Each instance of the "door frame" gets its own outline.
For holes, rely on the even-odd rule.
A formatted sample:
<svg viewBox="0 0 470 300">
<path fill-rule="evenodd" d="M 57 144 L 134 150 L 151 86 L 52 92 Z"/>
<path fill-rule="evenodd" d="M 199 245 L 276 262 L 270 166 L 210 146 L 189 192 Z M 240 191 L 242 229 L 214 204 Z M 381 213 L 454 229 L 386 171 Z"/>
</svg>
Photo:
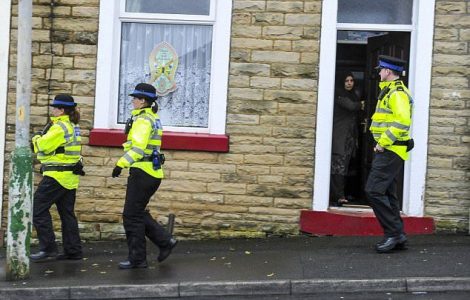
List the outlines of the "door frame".
<svg viewBox="0 0 470 300">
<path fill-rule="evenodd" d="M 11 0 L 2 0 L 0 3 L 0 20 L 5 20 L 5 21 L 0 22 L 0 152 L 3 158 L 0 161 L 0 220 L 2 219 L 3 205 L 3 188 L 5 156 L 6 123 L 6 111 L 8 95 L 8 81 L 9 59 L 10 30 L 11 8 Z M 0 223 L 0 229 L 1 227 L 1 221 Z"/>
<path fill-rule="evenodd" d="M 424 216 L 425 179 L 427 166 L 428 135 L 432 56 L 435 0 L 414 0 L 412 20 L 412 25 L 362 24 L 353 24 L 337 23 L 337 14 L 338 0 L 322 0 L 322 15 L 319 66 L 319 74 L 317 114 L 313 198 L 312 208 L 316 211 L 327 211 L 329 206 L 329 196 L 333 111 L 333 105 L 335 72 L 336 56 L 337 30 L 388 31 L 407 31 L 411 32 L 409 71 L 408 69 L 409 87 L 415 100 L 413 110 L 411 133 L 415 141 L 415 147 L 410 154 L 410 159 L 405 162 L 403 190 L 403 212 L 410 216 Z"/>
</svg>

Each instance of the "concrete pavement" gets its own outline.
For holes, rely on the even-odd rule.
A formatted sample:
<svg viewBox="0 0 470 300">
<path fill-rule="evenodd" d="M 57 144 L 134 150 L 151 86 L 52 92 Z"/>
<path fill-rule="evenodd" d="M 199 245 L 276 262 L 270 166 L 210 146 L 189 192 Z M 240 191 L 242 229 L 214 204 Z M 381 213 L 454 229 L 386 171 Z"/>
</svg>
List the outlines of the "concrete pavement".
<svg viewBox="0 0 470 300">
<path fill-rule="evenodd" d="M 264 297 L 271 296 L 279 298 L 315 294 L 342 294 L 387 292 L 396 293 L 459 291 L 470 296 L 470 236 L 454 235 L 410 236 L 410 249 L 384 254 L 376 254 L 373 247 L 378 237 L 322 237 L 302 236 L 290 238 L 243 239 L 196 241 L 181 241 L 167 260 L 159 265 L 156 259 L 159 250 L 148 242 L 148 255 L 149 269 L 118 270 L 117 263 L 126 259 L 127 249 L 125 242 L 92 242 L 84 244 L 84 261 L 61 261 L 51 260 L 40 263 L 31 263 L 31 278 L 20 282 L 5 282 L 5 249 L 1 251 L 0 268 L 0 299 L 155 299 L 160 298 L 215 299 L 231 296 Z"/>
</svg>

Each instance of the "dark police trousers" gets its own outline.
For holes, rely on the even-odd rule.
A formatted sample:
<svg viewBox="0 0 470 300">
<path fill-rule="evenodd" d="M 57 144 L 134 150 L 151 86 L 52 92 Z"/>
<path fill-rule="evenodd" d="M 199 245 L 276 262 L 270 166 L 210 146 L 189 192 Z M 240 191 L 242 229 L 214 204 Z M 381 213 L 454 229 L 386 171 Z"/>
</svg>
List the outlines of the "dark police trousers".
<svg viewBox="0 0 470 300">
<path fill-rule="evenodd" d="M 158 190 L 161 180 L 149 175 L 140 169 L 136 168 L 130 168 L 129 176 L 127 185 L 126 196 L 123 214 L 123 223 L 126 235 L 129 252 L 128 259 L 131 263 L 136 264 L 146 261 L 146 235 L 156 246 L 163 247 L 168 245 L 171 236 L 159 223 L 155 221 L 146 209 L 147 204 L 154 193 Z"/>
<path fill-rule="evenodd" d="M 74 208 L 76 196 L 76 189 L 69 190 L 63 187 L 52 177 L 44 176 L 37 188 L 34 195 L 33 214 L 33 223 L 37 232 L 40 247 L 40 251 L 51 252 L 57 252 L 57 245 L 55 241 L 55 236 L 53 228 L 51 215 L 49 211 L 52 205 L 55 204 L 57 208 L 61 221 L 62 236 L 64 251 L 65 254 L 73 255 L 82 253 L 82 249 L 81 244 L 78 227 L 78 223 L 74 212 Z"/>
<path fill-rule="evenodd" d="M 385 237 L 393 237 L 403 233 L 403 222 L 400 215 L 399 201 L 397 194 L 397 178 L 403 166 L 404 162 L 398 155 L 393 152 L 385 149 L 384 152 L 379 152 L 375 153 L 365 189 L 366 194 L 376 216 L 383 229 Z"/>
</svg>

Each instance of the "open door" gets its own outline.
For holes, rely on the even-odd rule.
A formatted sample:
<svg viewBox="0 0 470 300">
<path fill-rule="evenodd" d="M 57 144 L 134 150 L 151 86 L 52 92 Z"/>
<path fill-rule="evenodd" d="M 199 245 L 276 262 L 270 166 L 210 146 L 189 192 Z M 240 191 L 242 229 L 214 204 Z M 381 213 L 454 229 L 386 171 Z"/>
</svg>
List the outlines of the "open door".
<svg viewBox="0 0 470 300">
<path fill-rule="evenodd" d="M 361 189 L 362 193 L 361 198 L 365 199 L 364 189 L 373 158 L 373 151 L 374 141 L 368 129 L 370 125 L 370 121 L 376 106 L 379 90 L 378 86 L 380 79 L 376 70 L 374 69 L 378 62 L 378 55 L 388 55 L 399 58 L 409 62 L 410 36 L 410 32 L 390 32 L 382 35 L 367 38 L 366 62 L 365 79 L 365 91 L 366 101 L 364 111 L 364 119 L 361 123 L 362 143 L 360 151 L 361 163 Z M 403 169 L 398 179 L 398 195 L 400 202 L 400 208 L 402 207 L 403 189 Z M 403 82 L 408 86 L 408 80 L 407 76 L 402 76 Z"/>
</svg>

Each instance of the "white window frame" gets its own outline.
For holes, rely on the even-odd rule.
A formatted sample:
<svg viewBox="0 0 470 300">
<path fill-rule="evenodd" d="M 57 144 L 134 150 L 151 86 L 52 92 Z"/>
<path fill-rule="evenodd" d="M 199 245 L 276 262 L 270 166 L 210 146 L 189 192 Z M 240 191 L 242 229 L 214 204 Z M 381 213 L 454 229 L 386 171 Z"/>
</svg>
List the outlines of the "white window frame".
<svg viewBox="0 0 470 300">
<path fill-rule="evenodd" d="M 100 7 L 97 63 L 94 128 L 107 129 L 124 129 L 124 124 L 117 124 L 117 109 L 118 103 L 120 48 L 121 34 L 121 23 L 132 21 L 169 24 L 213 24 L 211 79 L 209 97 L 209 107 L 208 128 L 172 127 L 164 126 L 165 130 L 177 132 L 225 134 L 229 63 L 232 0 L 211 0 L 210 14 L 206 16 L 202 15 L 183 15 L 169 14 L 125 13 L 125 0 L 115 0 L 113 1 L 100 1 Z"/>
<path fill-rule="evenodd" d="M 414 97 L 412 135 L 415 141 L 415 147 L 411 153 L 410 158 L 405 164 L 402 211 L 409 216 L 424 216 L 425 181 L 427 165 L 427 159 L 429 112 L 431 77 L 435 0 L 414 0 L 413 10 L 412 25 L 364 24 L 353 24 L 337 23 L 337 14 L 338 0 L 323 0 L 320 49 L 319 78 L 315 155 L 314 186 L 312 204 L 314 211 L 327 211 L 329 204 L 330 168 L 331 158 L 332 131 L 333 117 L 333 104 L 335 73 L 336 58 L 336 42 L 337 30 L 392 31 L 407 31 L 411 32 L 409 71 L 409 87 Z"/>
</svg>

